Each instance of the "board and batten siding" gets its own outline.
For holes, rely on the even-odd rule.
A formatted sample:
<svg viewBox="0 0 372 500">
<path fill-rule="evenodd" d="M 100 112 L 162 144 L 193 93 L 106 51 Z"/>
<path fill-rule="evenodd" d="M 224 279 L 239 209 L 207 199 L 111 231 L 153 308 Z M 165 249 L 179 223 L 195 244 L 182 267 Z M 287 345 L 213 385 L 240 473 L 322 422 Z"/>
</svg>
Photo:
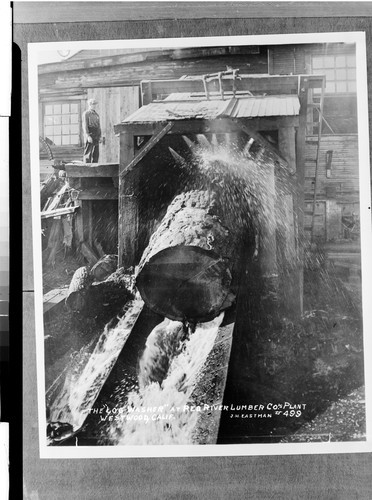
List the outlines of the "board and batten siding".
<svg viewBox="0 0 372 500">
<path fill-rule="evenodd" d="M 121 122 L 125 118 L 139 108 L 139 87 L 133 86 L 134 87 L 96 88 L 89 88 L 87 94 L 87 99 L 94 98 L 98 101 L 97 109 L 100 119 L 102 134 L 102 141 L 100 145 L 100 150 L 99 163 L 119 163 L 119 137 L 114 134 L 114 125 Z"/>
<path fill-rule="evenodd" d="M 269 73 L 272 74 L 284 75 L 295 74 L 302 74 L 309 73 L 306 63 L 306 53 L 304 49 L 300 47 L 284 45 L 285 46 L 275 46 L 269 48 Z"/>
<path fill-rule="evenodd" d="M 342 216 L 352 212 L 359 214 L 359 183 L 358 138 L 356 134 L 348 135 L 329 135 L 321 138 L 318 174 L 317 201 L 315 209 L 315 221 L 314 236 L 324 241 L 329 241 L 343 237 L 342 228 Z M 308 235 L 311 229 L 314 195 L 317 140 L 316 136 L 308 136 L 306 141 L 305 170 L 305 195 L 304 218 L 305 231 Z M 327 151 L 332 151 L 332 158 L 331 167 L 327 173 Z"/>
<path fill-rule="evenodd" d="M 181 78 L 186 75 L 196 76 L 224 71 L 229 67 L 240 70 L 240 74 L 266 74 L 268 71 L 267 52 L 258 54 L 248 54 L 228 55 L 212 58 L 195 58 L 176 60 L 169 60 L 147 61 L 101 67 L 92 67 L 69 71 L 63 71 L 62 66 L 60 71 L 39 74 L 39 86 L 47 91 L 67 89 L 83 89 L 88 87 L 127 86 L 139 85 L 142 80 L 173 79 Z"/>
</svg>

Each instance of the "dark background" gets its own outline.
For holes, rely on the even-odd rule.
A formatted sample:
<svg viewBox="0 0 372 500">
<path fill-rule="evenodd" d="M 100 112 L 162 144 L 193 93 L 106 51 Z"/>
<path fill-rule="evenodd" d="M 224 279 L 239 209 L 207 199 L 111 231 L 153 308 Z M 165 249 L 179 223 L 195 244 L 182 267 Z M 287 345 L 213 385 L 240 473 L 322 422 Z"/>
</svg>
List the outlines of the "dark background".
<svg viewBox="0 0 372 500">
<path fill-rule="evenodd" d="M 23 385 L 21 370 L 22 345 L 15 340 L 11 342 L 12 392 L 23 391 L 23 416 L 20 402 L 14 402 L 14 417 L 11 421 L 11 498 L 21 498 L 22 483 L 19 467 L 23 466 L 25 500 L 78 499 L 196 499 L 201 498 L 297 499 L 372 499 L 372 454 L 307 455 L 291 456 L 130 459 L 61 459 L 55 460 L 39 459 L 37 401 L 31 218 L 27 60 L 27 43 L 38 42 L 198 36 L 221 36 L 300 33 L 305 32 L 362 31 L 366 33 L 369 89 L 369 114 L 371 123 L 372 7 L 371 2 L 297 2 L 293 3 L 255 2 L 91 2 L 16 2 L 13 6 L 14 37 L 13 70 L 13 94 L 10 184 L 11 188 L 11 224 L 23 225 L 23 232 L 11 231 L 11 255 L 23 246 L 23 273 L 22 298 L 13 286 L 21 280 L 20 273 L 11 262 L 11 304 L 20 304 L 23 298 Z M 12 340 L 20 330 L 20 319 L 10 310 Z M 21 172 L 21 163 L 23 206 L 20 208 Z M 23 447 L 20 430 L 23 423 Z M 22 137 L 22 151 L 18 137 Z"/>
</svg>

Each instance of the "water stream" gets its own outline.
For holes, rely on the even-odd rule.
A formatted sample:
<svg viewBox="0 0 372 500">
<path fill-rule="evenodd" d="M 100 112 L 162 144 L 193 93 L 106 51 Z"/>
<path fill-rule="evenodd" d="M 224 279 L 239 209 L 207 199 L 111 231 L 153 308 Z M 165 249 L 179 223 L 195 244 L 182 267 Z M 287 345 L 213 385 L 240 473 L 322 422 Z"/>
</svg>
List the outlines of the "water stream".
<svg viewBox="0 0 372 500">
<path fill-rule="evenodd" d="M 206 360 L 213 347 L 219 327 L 225 314 L 221 313 L 217 318 L 210 322 L 198 324 L 193 332 L 189 330 L 185 336 L 184 327 L 182 323 L 165 319 L 160 325 L 156 326 L 147 338 L 145 350 L 140 361 L 139 376 L 139 387 L 127 394 L 127 401 L 124 408 L 116 408 L 115 417 L 110 426 L 108 432 L 111 444 L 124 445 L 190 444 L 193 440 L 193 435 L 198 415 L 189 411 L 190 398 L 197 383 Z"/>
<path fill-rule="evenodd" d="M 143 300 L 138 296 L 126 305 L 125 312 L 113 329 L 107 324 L 92 353 L 80 352 L 73 362 L 64 382 L 62 389 L 50 406 L 50 422 L 68 422 L 72 428 L 73 433 L 82 426 L 102 387 L 117 359 L 143 307 Z"/>
</svg>

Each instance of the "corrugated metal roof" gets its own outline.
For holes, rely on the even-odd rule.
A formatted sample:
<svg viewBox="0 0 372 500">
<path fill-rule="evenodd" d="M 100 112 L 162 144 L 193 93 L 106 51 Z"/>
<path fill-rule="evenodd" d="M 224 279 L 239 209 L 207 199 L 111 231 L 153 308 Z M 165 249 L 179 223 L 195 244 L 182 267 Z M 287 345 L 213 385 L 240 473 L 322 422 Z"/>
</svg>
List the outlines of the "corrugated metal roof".
<svg viewBox="0 0 372 500">
<path fill-rule="evenodd" d="M 180 94 L 177 100 L 175 94 L 172 94 L 173 100 L 168 99 L 160 102 L 154 102 L 140 108 L 122 122 L 125 123 L 138 123 L 188 119 L 205 119 L 210 120 L 223 117 L 240 118 L 272 117 L 277 116 L 295 116 L 299 114 L 300 105 L 299 100 L 297 95 L 257 96 L 246 96 L 242 97 L 238 96 L 223 100 L 220 98 L 213 97 L 209 100 L 198 99 L 189 95 L 187 100 L 185 94 Z"/>
</svg>

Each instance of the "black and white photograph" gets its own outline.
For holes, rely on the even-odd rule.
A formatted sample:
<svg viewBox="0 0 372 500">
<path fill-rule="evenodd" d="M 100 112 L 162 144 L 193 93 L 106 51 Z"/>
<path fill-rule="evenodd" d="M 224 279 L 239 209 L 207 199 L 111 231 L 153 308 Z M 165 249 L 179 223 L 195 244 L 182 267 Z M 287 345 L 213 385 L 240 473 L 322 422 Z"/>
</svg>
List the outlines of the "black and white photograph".
<svg viewBox="0 0 372 500">
<path fill-rule="evenodd" d="M 311 34 L 34 43 L 28 45 L 33 252 L 34 257 L 39 446 L 41 458 L 160 457 L 334 453 L 371 450 L 371 394 L 368 359 L 371 341 L 365 331 L 372 326 L 367 298 L 371 291 L 366 275 L 371 269 L 370 187 L 367 100 L 366 46 L 363 32 Z"/>
</svg>

